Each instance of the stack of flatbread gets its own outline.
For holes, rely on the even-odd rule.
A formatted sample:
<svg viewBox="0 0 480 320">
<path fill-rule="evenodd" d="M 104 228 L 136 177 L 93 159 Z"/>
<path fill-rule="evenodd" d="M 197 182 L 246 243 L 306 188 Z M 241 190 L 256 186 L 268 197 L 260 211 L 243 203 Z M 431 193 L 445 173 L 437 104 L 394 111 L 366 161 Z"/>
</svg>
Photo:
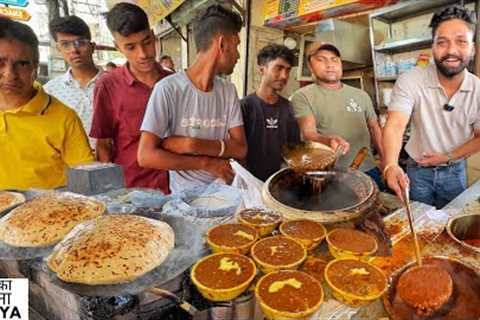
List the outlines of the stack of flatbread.
<svg viewBox="0 0 480 320">
<path fill-rule="evenodd" d="M 0 191 L 0 213 L 18 204 L 25 202 L 25 198 L 22 194 L 14 192 L 2 191 Z"/>
<path fill-rule="evenodd" d="M 124 283 L 132 281 L 155 268 L 163 262 L 174 247 L 174 233 L 171 227 L 164 222 L 133 215 L 105 215 L 77 226 L 56 247 L 48 259 L 48 265 L 62 281 L 92 285 L 100 285 Z"/>
<path fill-rule="evenodd" d="M 52 192 L 40 196 L 12 210 L 0 220 L 0 240 L 12 246 L 21 247 L 44 247 L 49 246 L 58 242 L 72 229 L 78 224 L 84 221 L 95 218 L 103 214 L 105 210 L 105 204 L 86 197 L 69 193 L 60 193 Z"/>
</svg>

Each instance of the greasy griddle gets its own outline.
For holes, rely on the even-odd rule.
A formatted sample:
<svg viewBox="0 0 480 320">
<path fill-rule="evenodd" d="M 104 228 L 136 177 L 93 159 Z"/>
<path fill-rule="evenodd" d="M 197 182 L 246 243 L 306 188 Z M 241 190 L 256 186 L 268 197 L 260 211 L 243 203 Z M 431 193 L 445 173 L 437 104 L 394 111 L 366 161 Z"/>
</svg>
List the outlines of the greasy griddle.
<svg viewBox="0 0 480 320">
<path fill-rule="evenodd" d="M 372 179 L 360 171 L 351 169 L 347 171 L 338 171 L 334 178 L 330 189 L 330 182 L 324 187 L 320 193 L 314 193 L 308 185 L 304 185 L 303 177 L 298 175 L 290 169 L 285 168 L 272 175 L 265 183 L 262 190 L 262 199 L 265 205 L 271 209 L 281 213 L 284 219 L 302 219 L 304 218 L 327 224 L 353 220 L 377 208 L 378 204 L 378 189 Z"/>
<path fill-rule="evenodd" d="M 297 209 L 313 211 L 332 212 L 340 210 L 348 210 L 357 207 L 367 200 L 372 195 L 373 187 L 361 172 L 353 170 L 342 172 L 337 172 L 329 178 L 329 181 L 320 192 L 316 192 L 312 185 L 312 181 L 303 177 L 288 169 L 274 175 L 268 184 L 268 189 L 273 198 L 283 204 Z"/>
<path fill-rule="evenodd" d="M 141 293 L 148 289 L 165 284 L 173 280 L 180 275 L 202 256 L 206 253 L 204 248 L 202 235 L 197 227 L 183 218 L 170 216 L 167 217 L 159 216 L 158 219 L 167 223 L 171 226 L 175 234 L 175 245 L 165 261 L 159 266 L 133 281 L 128 283 L 109 285 L 91 285 L 71 283 L 65 282 L 58 278 L 56 274 L 50 270 L 45 260 L 42 267 L 50 278 L 51 282 L 71 292 L 84 296 L 112 296 Z"/>
<path fill-rule="evenodd" d="M 447 270 L 452 278 L 454 285 L 453 294 L 450 300 L 433 316 L 426 318 L 420 317 L 415 314 L 415 310 L 404 303 L 398 296 L 396 290 L 396 286 L 401 275 L 405 271 L 410 267 L 415 266 L 414 262 L 408 264 L 393 274 L 390 279 L 389 288 L 383 299 L 384 306 L 391 319 L 396 320 L 420 320 L 427 319 L 431 320 L 435 319 L 442 320 L 469 320 L 480 319 L 480 274 L 473 269 L 459 261 L 446 257 L 426 257 L 422 260 L 424 264 L 433 264 Z"/>
</svg>

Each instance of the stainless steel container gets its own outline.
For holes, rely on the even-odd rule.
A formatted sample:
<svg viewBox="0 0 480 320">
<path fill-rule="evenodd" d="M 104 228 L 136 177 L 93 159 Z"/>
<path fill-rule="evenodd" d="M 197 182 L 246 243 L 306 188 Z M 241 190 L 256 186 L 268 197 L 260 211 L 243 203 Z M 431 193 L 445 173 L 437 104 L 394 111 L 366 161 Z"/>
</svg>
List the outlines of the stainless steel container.
<svg viewBox="0 0 480 320">
<path fill-rule="evenodd" d="M 450 219 L 447 225 L 447 232 L 450 237 L 459 244 L 463 247 L 476 252 L 480 254 L 480 247 L 473 246 L 468 244 L 464 242 L 464 240 L 471 239 L 480 239 L 480 214 L 466 214 L 454 217 Z"/>
<path fill-rule="evenodd" d="M 232 301 L 215 304 L 210 310 L 210 320 L 250 320 L 254 318 L 254 310 L 255 304 L 254 295 L 252 291 L 248 291 Z"/>
</svg>

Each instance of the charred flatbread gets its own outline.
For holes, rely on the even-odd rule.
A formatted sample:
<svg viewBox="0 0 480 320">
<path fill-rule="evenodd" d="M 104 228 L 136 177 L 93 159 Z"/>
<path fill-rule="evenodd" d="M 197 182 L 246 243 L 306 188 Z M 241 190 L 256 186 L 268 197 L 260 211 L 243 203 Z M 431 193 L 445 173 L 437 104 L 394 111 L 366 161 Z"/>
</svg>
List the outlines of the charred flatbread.
<svg viewBox="0 0 480 320">
<path fill-rule="evenodd" d="M 58 242 L 74 227 L 78 224 L 86 220 L 95 218 L 101 215 L 105 210 L 105 204 L 86 197 L 69 193 L 55 193 L 51 192 L 40 196 L 14 209 L 6 215 L 0 221 L 0 239 L 11 246 L 22 247 L 44 247 L 52 245 Z"/>
<path fill-rule="evenodd" d="M 88 221 L 78 226 L 67 235 L 64 240 L 57 245 L 48 260 L 48 266 L 62 281 L 92 285 L 100 285 L 124 283 L 132 281 L 160 265 L 166 258 L 174 246 L 174 231 L 167 223 L 134 215 L 106 215 L 93 220 Z"/>
</svg>

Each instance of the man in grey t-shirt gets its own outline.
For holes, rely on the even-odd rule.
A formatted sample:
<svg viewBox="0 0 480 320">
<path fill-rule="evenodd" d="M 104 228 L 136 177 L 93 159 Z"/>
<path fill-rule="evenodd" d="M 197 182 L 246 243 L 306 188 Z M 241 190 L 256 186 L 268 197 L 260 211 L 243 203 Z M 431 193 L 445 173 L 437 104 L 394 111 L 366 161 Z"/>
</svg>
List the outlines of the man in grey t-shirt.
<svg viewBox="0 0 480 320">
<path fill-rule="evenodd" d="M 435 64 L 424 68 L 418 67 L 400 76 L 396 83 L 392 94 L 388 117 L 384 132 L 385 165 L 384 174 L 389 187 L 402 199 L 402 192 L 410 183 L 410 197 L 414 200 L 423 202 L 440 208 L 452 200 L 466 188 L 466 178 L 464 158 L 480 150 L 480 80 L 465 69 L 473 56 L 475 49 L 473 42 L 476 18 L 464 7 L 454 6 L 445 9 L 440 13 L 433 16 L 431 23 L 433 38 L 432 50 Z M 398 164 L 398 158 L 402 143 L 402 136 L 411 118 L 411 136 L 406 146 L 406 150 L 410 157 L 406 176 Z"/>
<path fill-rule="evenodd" d="M 212 5 L 200 14 L 194 23 L 194 36 L 198 52 L 195 62 L 186 70 L 166 78 L 156 84 L 148 103 L 146 113 L 141 128 L 142 133 L 138 153 L 138 161 L 141 166 L 159 169 L 170 170 L 170 188 L 172 192 L 178 192 L 196 185 L 209 183 L 218 178 L 230 183 L 233 173 L 227 158 L 244 159 L 247 150 L 241 112 L 234 85 L 216 76 L 231 73 L 239 57 L 237 49 L 242 20 L 239 15 L 218 5 Z"/>
</svg>

